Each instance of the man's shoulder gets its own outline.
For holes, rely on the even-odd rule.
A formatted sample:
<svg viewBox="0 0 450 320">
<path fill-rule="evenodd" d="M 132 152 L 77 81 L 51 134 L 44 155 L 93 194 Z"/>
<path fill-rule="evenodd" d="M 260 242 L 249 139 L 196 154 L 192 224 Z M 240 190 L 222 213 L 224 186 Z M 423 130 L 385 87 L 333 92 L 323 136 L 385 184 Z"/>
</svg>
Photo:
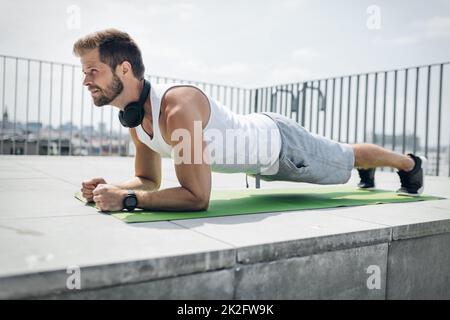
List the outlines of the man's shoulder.
<svg viewBox="0 0 450 320">
<path fill-rule="evenodd" d="M 163 96 L 162 101 L 163 103 L 171 105 L 177 105 L 186 103 L 190 103 L 195 101 L 205 99 L 205 93 L 199 88 L 195 86 L 187 84 L 172 84 L 172 86 L 168 87 Z"/>
<path fill-rule="evenodd" d="M 178 84 L 167 89 L 161 100 L 161 108 L 166 117 L 170 114 L 173 116 L 184 117 L 195 114 L 197 110 L 202 114 L 206 112 L 209 114 L 209 102 L 207 97 L 200 88 L 185 84 Z"/>
</svg>

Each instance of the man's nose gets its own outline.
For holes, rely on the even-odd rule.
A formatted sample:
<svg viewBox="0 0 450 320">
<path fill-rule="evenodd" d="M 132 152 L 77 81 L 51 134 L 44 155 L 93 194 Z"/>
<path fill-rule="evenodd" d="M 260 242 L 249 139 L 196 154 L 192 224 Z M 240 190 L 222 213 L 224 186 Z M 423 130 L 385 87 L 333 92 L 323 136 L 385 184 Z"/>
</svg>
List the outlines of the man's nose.
<svg viewBox="0 0 450 320">
<path fill-rule="evenodd" d="M 83 85 L 85 86 L 89 86 L 91 84 L 91 80 L 87 78 L 89 77 L 86 75 L 83 80 Z"/>
</svg>

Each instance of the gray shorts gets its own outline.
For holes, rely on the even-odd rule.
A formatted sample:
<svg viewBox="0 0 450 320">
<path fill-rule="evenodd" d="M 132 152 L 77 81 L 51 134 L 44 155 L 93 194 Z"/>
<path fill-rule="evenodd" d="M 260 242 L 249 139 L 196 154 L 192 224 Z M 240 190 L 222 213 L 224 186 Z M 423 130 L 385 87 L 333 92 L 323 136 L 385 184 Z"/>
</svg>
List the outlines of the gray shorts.
<svg viewBox="0 0 450 320">
<path fill-rule="evenodd" d="M 309 132 L 299 124 L 293 120 L 277 113 L 267 112 L 261 112 L 274 120 L 279 129 L 281 137 L 281 149 L 279 157 L 279 161 L 278 172 L 272 175 L 261 175 L 261 179 L 267 181 L 285 181 L 304 182 L 318 184 L 345 184 L 350 178 L 352 169 L 354 168 L 354 154 L 353 149 L 349 144 L 336 142 L 324 137 Z"/>
</svg>

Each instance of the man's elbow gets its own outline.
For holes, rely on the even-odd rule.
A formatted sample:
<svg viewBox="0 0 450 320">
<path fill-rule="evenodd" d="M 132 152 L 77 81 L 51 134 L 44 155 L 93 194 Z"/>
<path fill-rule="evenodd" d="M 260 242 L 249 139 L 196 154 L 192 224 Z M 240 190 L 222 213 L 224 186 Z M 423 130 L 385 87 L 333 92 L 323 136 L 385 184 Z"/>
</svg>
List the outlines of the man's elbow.
<svg viewBox="0 0 450 320">
<path fill-rule="evenodd" d="M 196 211 L 204 211 L 208 210 L 209 206 L 209 198 L 196 198 L 193 209 Z"/>
</svg>

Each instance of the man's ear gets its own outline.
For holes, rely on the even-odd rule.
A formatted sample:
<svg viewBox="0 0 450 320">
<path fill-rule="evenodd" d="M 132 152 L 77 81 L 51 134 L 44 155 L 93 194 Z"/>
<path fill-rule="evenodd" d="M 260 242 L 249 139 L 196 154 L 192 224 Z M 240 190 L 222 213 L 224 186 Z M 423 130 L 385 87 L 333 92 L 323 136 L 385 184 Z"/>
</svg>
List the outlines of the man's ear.
<svg viewBox="0 0 450 320">
<path fill-rule="evenodd" d="M 117 71 L 123 76 L 131 76 L 133 75 L 132 68 L 131 64 L 127 61 L 123 61 L 122 63 L 117 66 L 118 70 L 115 71 Z"/>
</svg>

